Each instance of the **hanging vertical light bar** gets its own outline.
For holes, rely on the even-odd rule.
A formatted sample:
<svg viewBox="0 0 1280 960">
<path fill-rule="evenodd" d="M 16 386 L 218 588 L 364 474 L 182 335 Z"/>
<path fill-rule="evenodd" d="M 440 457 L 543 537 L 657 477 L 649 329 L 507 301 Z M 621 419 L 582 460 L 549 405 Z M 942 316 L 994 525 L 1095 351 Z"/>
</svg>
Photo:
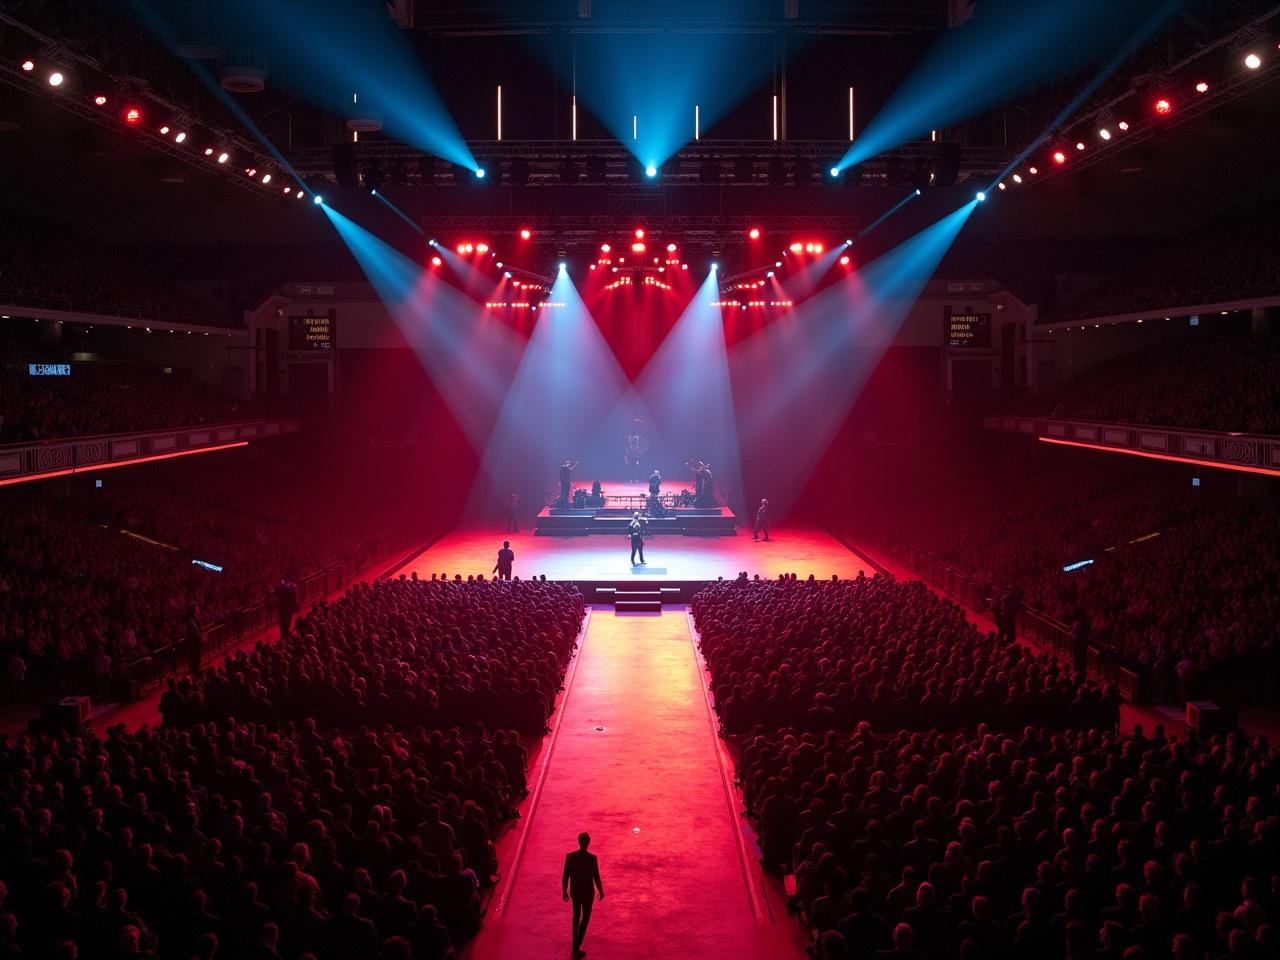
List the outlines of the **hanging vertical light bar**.
<svg viewBox="0 0 1280 960">
<path fill-rule="evenodd" d="M 700 106 L 695 104 L 695 140 L 700 140 Z"/>
<path fill-rule="evenodd" d="M 855 138 L 855 118 L 854 89 L 852 85 L 848 89 L 848 138 L 851 143 Z"/>
<path fill-rule="evenodd" d="M 633 141 L 638 140 L 638 115 L 633 115 Z"/>
<path fill-rule="evenodd" d="M 502 122 L 503 118 L 502 111 L 502 85 L 497 85 L 497 128 L 496 132 L 498 141 L 503 140 L 503 135 Z"/>
<path fill-rule="evenodd" d="M 778 126 L 778 96 L 774 93 L 773 98 L 772 127 L 773 131 L 772 139 L 777 142 L 779 133 Z"/>
<path fill-rule="evenodd" d="M 571 108 L 571 139 L 576 142 L 577 139 L 577 110 L 576 95 L 574 95 L 572 99 Z"/>
</svg>

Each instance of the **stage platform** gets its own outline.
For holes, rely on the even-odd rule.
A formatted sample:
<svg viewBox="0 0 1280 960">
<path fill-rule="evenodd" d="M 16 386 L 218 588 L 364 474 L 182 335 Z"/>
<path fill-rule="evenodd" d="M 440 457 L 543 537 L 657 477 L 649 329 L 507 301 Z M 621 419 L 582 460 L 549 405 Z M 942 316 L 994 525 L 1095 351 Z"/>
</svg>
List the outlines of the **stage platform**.
<svg viewBox="0 0 1280 960">
<path fill-rule="evenodd" d="M 628 537 L 595 535 L 556 537 L 537 536 L 531 531 L 509 534 L 496 527 L 455 529 L 397 572 L 407 574 L 416 571 L 420 578 L 429 579 L 432 574 L 490 575 L 503 540 L 510 539 L 515 556 L 514 574 L 526 579 L 543 574 L 550 580 L 577 582 L 590 597 L 598 587 L 622 587 L 631 591 L 648 586 L 691 588 L 719 578 L 733 579 L 741 571 L 771 579 L 783 573 L 795 573 L 800 577 L 854 577 L 863 569 L 871 576 L 874 568 L 835 538 L 821 529 L 780 527 L 770 541 L 755 541 L 749 532 L 739 531 L 736 536 L 706 538 L 659 534 L 646 542 L 646 566 L 631 567 Z"/>
<path fill-rule="evenodd" d="M 536 535 L 560 537 L 599 534 L 623 536 L 635 512 L 644 511 L 648 493 L 647 483 L 620 481 L 602 481 L 603 507 L 545 506 L 535 520 Z M 699 507 L 674 504 L 664 507 L 663 516 L 648 518 L 649 535 L 734 536 L 737 526 L 737 518 L 727 506 Z M 661 495 L 668 501 L 689 489 L 692 483 L 664 482 Z M 577 483 L 574 490 L 585 489 L 589 494 L 590 488 Z"/>
</svg>

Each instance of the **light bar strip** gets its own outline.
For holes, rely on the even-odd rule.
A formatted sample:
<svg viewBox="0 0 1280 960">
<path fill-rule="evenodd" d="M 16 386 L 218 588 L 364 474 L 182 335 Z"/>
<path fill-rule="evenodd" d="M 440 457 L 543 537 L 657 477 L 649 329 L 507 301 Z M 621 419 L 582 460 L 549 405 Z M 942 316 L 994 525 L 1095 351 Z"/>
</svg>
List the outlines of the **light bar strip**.
<svg viewBox="0 0 1280 960">
<path fill-rule="evenodd" d="M 0 479 L 0 486 L 5 486 L 120 467 L 176 458 L 190 455 L 206 453 L 247 446 L 249 441 L 240 441 L 231 443 L 193 449 L 105 463 L 95 464 L 74 468 L 54 471 L 28 476 Z"/>
<path fill-rule="evenodd" d="M 1040 441 L 1057 445 L 1074 447 L 1135 456 L 1144 458 L 1241 472 L 1280 477 L 1280 470 L 1239 464 L 1228 464 L 1212 461 L 1108 446 L 1097 444 L 1039 436 Z"/>
</svg>

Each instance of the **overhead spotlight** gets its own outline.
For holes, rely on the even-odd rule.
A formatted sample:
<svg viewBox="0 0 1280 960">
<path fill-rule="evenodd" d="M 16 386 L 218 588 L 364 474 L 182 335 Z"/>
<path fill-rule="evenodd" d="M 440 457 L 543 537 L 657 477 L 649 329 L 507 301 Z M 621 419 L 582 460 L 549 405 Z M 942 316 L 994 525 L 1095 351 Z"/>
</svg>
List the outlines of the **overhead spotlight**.
<svg viewBox="0 0 1280 960">
<path fill-rule="evenodd" d="M 632 252 L 637 253 L 641 253 L 645 252 L 646 246 L 643 242 L 637 241 L 632 244 L 631 247 Z"/>
<path fill-rule="evenodd" d="M 507 272 L 504 272 L 504 278 L 507 279 L 511 279 L 512 275 L 513 274 L 509 271 L 505 271 Z"/>
<path fill-rule="evenodd" d="M 486 172 L 485 168 L 481 167 L 477 167 L 474 172 L 475 177 L 478 179 L 484 179 L 486 176 Z"/>
<path fill-rule="evenodd" d="M 608 243 L 602 243 L 600 246 L 600 252 L 607 254 L 611 252 L 611 245 Z"/>
<path fill-rule="evenodd" d="M 1022 178 L 1020 174 L 1014 173 L 1011 179 L 1016 183 L 1023 183 Z"/>
<path fill-rule="evenodd" d="M 164 125 L 159 128 L 159 133 L 162 135 L 168 135 L 171 129 L 168 125 Z"/>
<path fill-rule="evenodd" d="M 487 243 L 482 242 L 476 245 L 476 251 L 482 254 L 489 252 L 489 247 Z"/>
<path fill-rule="evenodd" d="M 850 258 L 848 255 L 844 255 L 840 257 L 839 263 L 843 266 L 848 266 L 850 262 Z"/>
<path fill-rule="evenodd" d="M 657 176 L 658 171 L 656 167 L 652 165 L 645 166 L 645 173 L 646 177 L 653 178 Z"/>
<path fill-rule="evenodd" d="M 644 239 L 645 235 L 645 231 L 641 228 L 636 228 L 634 231 L 634 235 L 635 239 L 640 240 Z"/>
<path fill-rule="evenodd" d="M 999 190 L 1006 190 L 1007 188 L 1006 184 L 1002 181 L 997 184 Z"/>
<path fill-rule="evenodd" d="M 376 188 L 371 188 L 369 193 L 373 196 L 377 196 L 378 192 Z"/>
<path fill-rule="evenodd" d="M 804 247 L 800 242 L 793 242 L 789 248 L 790 252 L 795 253 L 799 253 L 803 251 Z"/>
<path fill-rule="evenodd" d="M 1202 94 L 1207 93 L 1209 89 L 1209 85 L 1206 81 L 1201 81 L 1196 84 L 1194 88 L 1197 93 Z"/>
<path fill-rule="evenodd" d="M 435 238 L 428 239 L 428 245 L 432 247 L 438 246 L 438 242 Z"/>
<path fill-rule="evenodd" d="M 304 195 L 304 189 L 299 189 L 294 195 L 296 199 L 302 199 Z"/>
<path fill-rule="evenodd" d="M 106 105 L 109 99 L 104 95 L 100 94 L 95 96 L 93 101 L 95 105 L 100 107 Z"/>
<path fill-rule="evenodd" d="M 768 278 L 773 278 L 775 274 L 774 275 L 774 271 L 770 270 L 771 271 L 767 271 L 766 276 Z"/>
<path fill-rule="evenodd" d="M 1083 141 L 1077 141 L 1076 146 L 1077 151 L 1083 151 L 1086 147 Z"/>
<path fill-rule="evenodd" d="M 495 265 L 497 268 L 502 269 L 504 265 L 502 261 L 497 261 Z"/>
<path fill-rule="evenodd" d="M 975 195 L 975 199 L 979 202 L 985 202 L 986 198 L 986 193 L 982 191 L 978 191 Z"/>
<path fill-rule="evenodd" d="M 315 205 L 319 205 L 323 204 L 323 196 L 317 193 L 313 198 L 313 202 Z"/>
<path fill-rule="evenodd" d="M 438 256 L 433 256 L 431 259 L 431 264 L 437 267 L 441 265 L 443 260 Z"/>
<path fill-rule="evenodd" d="M 64 80 L 63 73 L 55 71 L 49 75 L 48 80 L 49 85 L 55 87 L 61 86 Z"/>
<path fill-rule="evenodd" d="M 562 261 L 558 264 L 558 272 L 564 272 L 567 270 L 567 266 L 566 262 Z"/>
<path fill-rule="evenodd" d="M 816 243 L 814 246 L 814 253 L 820 253 L 824 252 L 824 246 L 820 243 Z"/>
<path fill-rule="evenodd" d="M 775 261 L 775 268 L 781 268 L 782 266 L 782 262 L 780 259 L 779 261 Z"/>
<path fill-rule="evenodd" d="M 1111 139 L 1112 135 L 1107 128 L 1101 128 L 1099 131 L 1099 137 L 1105 141 L 1109 141 Z"/>
<path fill-rule="evenodd" d="M 829 173 L 832 178 L 838 177 L 840 172 L 838 167 L 834 166 L 830 168 Z"/>
<path fill-rule="evenodd" d="M 1130 124 L 1126 121 L 1121 121 L 1117 124 L 1118 128 L 1122 131 L 1128 131 Z"/>
<path fill-rule="evenodd" d="M 292 193 L 292 187 L 286 185 L 282 191 L 286 196 Z"/>
<path fill-rule="evenodd" d="M 186 132 L 180 132 L 175 135 L 175 142 L 180 144 L 184 142 L 187 136 Z"/>
<path fill-rule="evenodd" d="M 712 272 L 718 271 L 718 263 L 712 261 L 710 268 Z"/>
<path fill-rule="evenodd" d="M 677 249 L 677 245 L 673 242 L 667 245 L 666 249 L 668 253 L 675 253 Z"/>
<path fill-rule="evenodd" d="M 1064 152 L 1059 150 L 1052 153 L 1052 158 L 1055 163 L 1059 165 L 1065 164 L 1067 158 Z"/>
<path fill-rule="evenodd" d="M 1172 104 L 1170 100 L 1162 97 L 1156 100 L 1153 105 L 1154 111 L 1160 115 L 1168 115 L 1172 110 Z"/>
<path fill-rule="evenodd" d="M 532 235 L 531 229 L 526 228 L 522 228 L 519 233 L 521 239 L 526 240 L 530 239 Z"/>
<path fill-rule="evenodd" d="M 34 61 L 27 59 L 22 62 L 21 69 L 25 72 L 30 72 L 34 71 L 36 65 Z"/>
<path fill-rule="evenodd" d="M 1030 174 L 1034 175 L 1038 174 L 1038 170 L 1034 165 L 1028 168 Z"/>
<path fill-rule="evenodd" d="M 760 231 L 759 228 L 753 227 L 748 232 L 748 238 L 754 240 L 759 239 L 760 235 Z"/>
<path fill-rule="evenodd" d="M 1252 52 L 1246 55 L 1243 62 L 1246 67 L 1251 70 L 1256 70 L 1260 68 L 1262 62 L 1259 55 Z"/>
<path fill-rule="evenodd" d="M 922 192 L 920 188 L 916 188 L 914 192 L 916 196 L 921 196 Z"/>
<path fill-rule="evenodd" d="M 224 151 L 219 154 L 216 161 L 220 164 L 224 164 L 228 161 L 229 157 L 228 153 Z"/>
<path fill-rule="evenodd" d="M 213 148 L 207 146 L 203 152 L 206 157 L 212 156 L 213 152 Z"/>
</svg>

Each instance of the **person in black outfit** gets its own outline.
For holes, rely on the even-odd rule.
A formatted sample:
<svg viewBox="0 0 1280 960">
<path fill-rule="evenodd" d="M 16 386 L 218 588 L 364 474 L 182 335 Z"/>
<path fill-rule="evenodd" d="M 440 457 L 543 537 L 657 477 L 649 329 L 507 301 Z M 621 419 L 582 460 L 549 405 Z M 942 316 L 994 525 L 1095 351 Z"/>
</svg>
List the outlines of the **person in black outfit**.
<svg viewBox="0 0 1280 960">
<path fill-rule="evenodd" d="M 648 487 L 649 493 L 653 496 L 659 496 L 662 479 L 659 470 L 655 467 L 648 479 Z"/>
<path fill-rule="evenodd" d="M 631 545 L 631 562 L 634 567 L 636 563 L 636 557 L 638 552 L 640 565 L 645 565 L 644 550 L 644 537 L 645 533 L 644 524 L 640 513 L 636 511 L 628 527 L 628 533 Z"/>
<path fill-rule="evenodd" d="M 568 507 L 570 499 L 570 490 L 572 474 L 573 469 L 578 465 L 578 461 L 568 460 L 563 460 L 559 470 L 560 496 L 559 500 L 561 507 Z"/>
<path fill-rule="evenodd" d="M 583 956 L 586 952 L 582 947 L 597 891 L 601 901 L 604 897 L 597 856 L 588 851 L 591 836 L 584 831 L 578 835 L 579 848 L 566 855 L 562 877 L 562 897 L 567 903 L 572 898 L 573 909 L 572 922 L 573 950 L 575 958 Z"/>
<path fill-rule="evenodd" d="M 277 613 L 281 639 L 287 638 L 291 629 L 292 621 L 299 608 L 297 588 L 287 577 L 283 577 L 274 592 L 274 597 Z"/>
<path fill-rule="evenodd" d="M 753 532 L 753 539 L 759 540 L 762 532 L 766 541 L 770 539 L 769 532 L 768 499 L 762 499 L 755 518 Z"/>
<path fill-rule="evenodd" d="M 507 505 L 507 532 L 519 532 L 519 512 L 520 498 L 518 493 L 513 492 L 510 496 Z"/>
<path fill-rule="evenodd" d="M 198 616 L 198 605 L 190 604 L 186 611 L 184 630 L 184 645 L 187 656 L 189 671 L 193 674 L 198 673 L 201 667 L 202 639 L 201 625 Z"/>
<path fill-rule="evenodd" d="M 512 571 L 515 554 L 510 548 L 510 542 L 504 539 L 502 547 L 498 552 L 496 564 L 492 571 L 502 580 L 510 580 L 512 577 Z"/>
</svg>

